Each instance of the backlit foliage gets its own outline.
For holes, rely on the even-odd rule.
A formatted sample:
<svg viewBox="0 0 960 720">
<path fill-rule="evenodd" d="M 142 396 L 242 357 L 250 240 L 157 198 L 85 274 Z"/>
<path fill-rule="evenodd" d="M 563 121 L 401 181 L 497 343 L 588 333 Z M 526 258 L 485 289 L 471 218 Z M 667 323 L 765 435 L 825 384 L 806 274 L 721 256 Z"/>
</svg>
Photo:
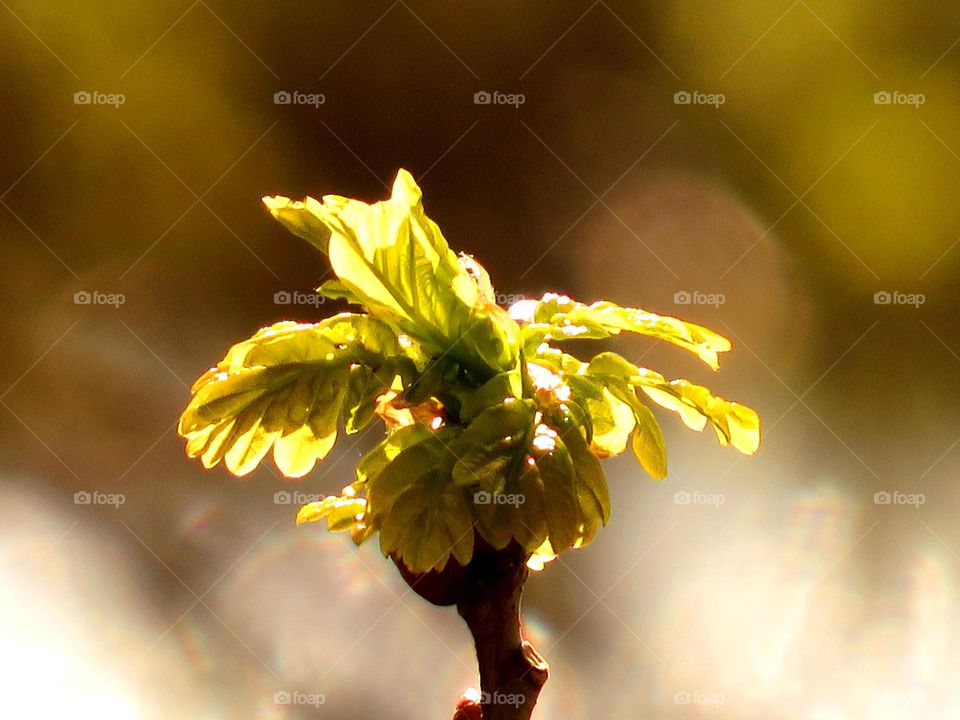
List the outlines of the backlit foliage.
<svg viewBox="0 0 960 720">
<path fill-rule="evenodd" d="M 338 495 L 301 508 L 298 523 L 325 520 L 330 531 L 349 531 L 358 545 L 379 533 L 381 549 L 415 572 L 443 569 L 451 557 L 463 566 L 472 558 L 476 533 L 498 550 L 515 540 L 528 551 L 533 567 L 563 551 L 589 543 L 610 517 L 610 499 L 600 459 L 631 450 L 651 477 L 664 478 L 668 467 L 661 429 L 646 400 L 676 413 L 688 427 L 700 431 L 709 423 L 719 441 L 749 455 L 757 451 L 760 435 L 757 413 L 686 380 L 671 380 L 609 351 L 584 361 L 554 346 L 559 341 L 606 338 L 624 332 L 641 333 L 690 351 L 714 370 L 730 342 L 707 329 L 680 320 L 606 302 L 583 304 L 556 293 L 499 308 L 487 272 L 472 258 L 452 252 L 437 225 L 424 214 L 420 190 L 408 172 L 399 171 L 389 200 L 370 204 L 337 196 L 294 201 L 282 196 L 262 200 L 276 219 L 327 255 L 335 278 L 317 289 L 327 297 L 344 299 L 361 311 L 339 314 L 315 324 L 276 323 L 231 348 L 224 359 L 195 382 L 192 400 L 180 419 L 179 432 L 187 441 L 187 453 L 209 469 L 222 461 L 230 472 L 242 476 L 254 470 L 272 449 L 275 464 L 286 477 L 302 478 L 332 450 L 339 433 L 356 434 L 377 418 L 384 423 L 386 437 L 357 463 L 355 480 Z"/>
</svg>

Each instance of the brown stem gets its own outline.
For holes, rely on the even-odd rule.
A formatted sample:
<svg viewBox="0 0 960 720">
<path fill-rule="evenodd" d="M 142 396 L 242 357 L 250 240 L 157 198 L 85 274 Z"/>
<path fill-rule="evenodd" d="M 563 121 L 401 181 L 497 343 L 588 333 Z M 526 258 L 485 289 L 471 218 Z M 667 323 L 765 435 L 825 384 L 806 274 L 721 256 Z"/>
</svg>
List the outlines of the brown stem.
<svg viewBox="0 0 960 720">
<path fill-rule="evenodd" d="M 522 639 L 520 628 L 520 606 L 523 587 L 529 573 L 522 548 L 512 545 L 503 550 L 475 555 L 467 571 L 466 589 L 457 605 L 459 613 L 469 627 L 474 639 L 480 672 L 483 720 L 529 720 L 548 675 L 548 664 L 530 643 Z"/>
</svg>

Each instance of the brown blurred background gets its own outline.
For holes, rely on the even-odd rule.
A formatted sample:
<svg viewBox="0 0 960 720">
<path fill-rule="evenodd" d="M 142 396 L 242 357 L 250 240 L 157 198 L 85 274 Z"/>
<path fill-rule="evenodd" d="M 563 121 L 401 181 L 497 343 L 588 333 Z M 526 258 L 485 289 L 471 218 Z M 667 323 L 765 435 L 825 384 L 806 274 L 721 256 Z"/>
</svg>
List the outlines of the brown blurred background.
<svg viewBox="0 0 960 720">
<path fill-rule="evenodd" d="M 269 218 L 258 201 L 264 194 L 383 197 L 398 167 L 411 170 L 453 248 L 476 254 L 505 296 L 560 290 L 587 301 L 601 297 L 698 321 L 732 338 L 735 347 L 716 376 L 677 350 L 634 339 L 613 346 L 667 375 L 688 377 L 758 408 L 766 424 L 762 452 L 748 460 L 662 415 L 672 462 L 668 480 L 654 484 L 629 457 L 608 462 L 615 518 L 592 547 L 570 554 L 531 580 L 524 608 L 529 631 L 554 668 L 536 717 L 623 720 L 689 718 L 820 720 L 960 717 L 955 681 L 960 662 L 958 490 L 960 299 L 960 10 L 950 4 L 806 0 L 767 2 L 298 2 L 1 0 L 0 5 L 0 235 L 2 242 L 0 412 L 0 716 L 23 718 L 445 718 L 474 675 L 472 648 L 458 617 L 412 598 L 373 545 L 357 552 L 346 538 L 292 525 L 299 494 L 329 493 L 349 482 L 352 463 L 375 437 L 347 438 L 311 478 L 291 485 L 266 466 L 242 482 L 187 460 L 173 428 L 193 379 L 257 327 L 285 318 L 316 320 L 339 307 L 276 304 L 275 293 L 309 292 L 325 271 L 324 259 Z M 513 104 L 474 102 L 481 92 L 514 95 Z"/>
</svg>

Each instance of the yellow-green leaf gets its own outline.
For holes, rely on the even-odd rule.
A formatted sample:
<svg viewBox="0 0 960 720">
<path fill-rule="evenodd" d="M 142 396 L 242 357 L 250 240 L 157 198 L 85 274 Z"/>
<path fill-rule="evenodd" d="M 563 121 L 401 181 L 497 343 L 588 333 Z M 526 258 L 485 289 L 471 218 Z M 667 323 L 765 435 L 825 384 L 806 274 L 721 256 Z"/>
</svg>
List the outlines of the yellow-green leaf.
<svg viewBox="0 0 960 720">
<path fill-rule="evenodd" d="M 364 513 L 366 506 L 366 500 L 351 496 L 330 496 L 320 501 L 307 504 L 299 509 L 296 519 L 298 525 L 326 519 L 329 531 L 340 532 L 350 529 Z"/>
<path fill-rule="evenodd" d="M 729 444 L 745 454 L 753 454 L 758 449 L 760 441 L 760 423 L 757 414 L 750 408 L 714 395 L 706 388 L 682 379 L 668 381 L 660 374 L 645 368 L 639 368 L 615 353 L 607 353 L 596 356 L 589 364 L 590 372 L 595 375 L 622 381 L 639 388 L 656 403 L 677 413 L 685 425 L 700 432 L 709 420 L 714 429 L 720 444 L 724 446 Z"/>
<path fill-rule="evenodd" d="M 540 334 L 546 334 L 546 339 L 596 339 L 618 334 L 623 331 L 638 333 L 667 341 L 694 353 L 713 369 L 719 368 L 718 353 L 730 350 L 730 342 L 725 338 L 701 326 L 668 316 L 663 316 L 637 308 L 622 307 L 608 301 L 599 301 L 588 305 L 573 301 L 569 297 L 550 293 L 534 305 L 515 305 L 510 314 L 516 319 L 530 323 L 531 331 Z"/>
<path fill-rule="evenodd" d="M 755 411 L 743 405 L 713 395 L 707 388 L 679 379 L 668 382 L 657 374 L 647 371 L 640 375 L 638 383 L 643 391 L 653 400 L 662 406 L 678 413 L 684 422 L 693 429 L 702 430 L 705 422 L 709 420 L 721 445 L 729 444 L 744 454 L 753 455 L 760 445 L 760 421 Z"/>
<path fill-rule="evenodd" d="M 600 401 L 589 401 L 588 406 L 593 416 L 601 418 L 604 422 L 599 425 L 595 424 L 592 444 L 600 454 L 606 457 L 620 455 L 625 449 L 635 426 L 635 417 L 630 407 L 616 397 L 604 387 Z"/>
<path fill-rule="evenodd" d="M 323 224 L 329 234 L 323 247 L 339 280 L 335 291 L 362 304 L 368 311 L 439 353 L 450 353 L 464 363 L 496 372 L 509 370 L 516 365 L 519 329 L 506 312 L 488 301 L 481 290 L 476 275 L 471 275 L 449 248 L 438 226 L 423 211 L 420 188 L 406 170 L 398 171 L 390 199 L 372 204 L 329 194 L 320 202 L 309 198 L 298 204 L 283 198 L 264 198 L 264 202 L 274 215 L 290 229 L 321 247 L 315 222 Z"/>
<path fill-rule="evenodd" d="M 633 450 L 644 469 L 655 479 L 661 479 L 666 476 L 667 469 L 666 450 L 661 428 L 651 410 L 638 399 L 636 389 L 629 383 L 630 378 L 640 372 L 637 368 L 615 353 L 602 353 L 592 359 L 588 366 L 587 371 L 590 375 L 601 379 L 610 393 L 619 401 L 629 408 L 632 414 L 634 425 L 631 429 L 630 438 Z"/>
<path fill-rule="evenodd" d="M 200 457 L 205 467 L 212 467 L 224 460 L 229 471 L 241 477 L 255 469 L 272 446 L 277 467 L 288 477 L 302 477 L 333 448 L 337 435 L 337 423 L 346 392 L 350 366 L 364 362 L 378 367 L 403 354 L 390 328 L 367 316 L 342 314 L 315 324 L 280 323 L 259 331 L 250 339 L 233 346 L 222 361 L 193 384 L 194 396 L 180 419 L 179 433 L 187 439 L 188 456 Z"/>
<path fill-rule="evenodd" d="M 545 497 L 543 483 L 536 465 L 524 463 L 518 474 L 508 478 L 498 496 L 483 490 L 473 490 L 472 503 L 477 522 L 477 531 L 493 548 L 502 549 L 514 540 L 531 553 L 541 546 L 547 536 Z"/>
<path fill-rule="evenodd" d="M 575 472 L 569 451 L 561 440 L 556 439 L 553 447 L 537 455 L 536 464 L 544 489 L 544 508 L 549 540 L 555 552 L 559 554 L 571 548 L 578 539 L 580 524 L 580 508 L 576 490 Z"/>
<path fill-rule="evenodd" d="M 533 402 L 513 399 L 491 407 L 479 414 L 451 445 L 450 450 L 458 457 L 453 469 L 453 479 L 458 485 L 465 486 L 477 485 L 490 492 L 499 492 L 509 476 L 515 472 L 526 451 L 534 415 Z"/>
<path fill-rule="evenodd" d="M 361 458 L 356 467 L 357 480 L 354 487 L 361 488 L 378 475 L 395 458 L 404 450 L 431 437 L 431 430 L 421 424 L 413 424 L 398 429 L 390 434 Z"/>
<path fill-rule="evenodd" d="M 298 201 L 282 196 L 267 197 L 261 198 L 264 204 L 273 216 L 294 234 L 306 240 L 326 254 L 330 236 L 330 231 L 322 219 L 323 214 L 319 202 L 313 198 L 308 197 L 303 201 Z"/>
<path fill-rule="evenodd" d="M 398 497 L 422 477 L 431 472 L 439 470 L 445 472 L 448 478 L 456 458 L 448 448 L 452 438 L 452 431 L 428 432 L 426 436 L 418 440 L 419 432 L 399 430 L 387 439 L 405 438 L 410 444 L 397 453 L 394 458 L 378 469 L 366 479 L 366 486 L 369 514 L 376 520 L 382 520 L 390 513 Z M 386 446 L 383 453 L 390 453 L 393 448 Z"/>
<path fill-rule="evenodd" d="M 604 525 L 609 521 L 611 510 L 611 502 L 605 476 L 600 461 L 592 451 L 578 428 L 571 426 L 564 429 L 560 436 L 570 455 L 575 472 L 577 496 L 583 518 L 590 521 Z"/>
<path fill-rule="evenodd" d="M 639 461 L 648 474 L 655 479 L 663 479 L 667 473 L 667 461 L 665 444 L 661 428 L 651 410 L 645 406 L 640 405 L 641 410 L 635 410 L 637 425 L 632 436 L 632 448 Z"/>
<path fill-rule="evenodd" d="M 453 484 L 448 473 L 440 469 L 432 469 L 410 483 L 399 495 L 389 511 L 380 519 L 380 545 L 384 555 L 395 555 L 415 574 L 443 570 L 451 556 L 461 565 L 466 566 L 472 557 L 474 541 L 473 518 L 462 488 Z"/>
<path fill-rule="evenodd" d="M 374 418 L 378 398 L 389 390 L 396 374 L 395 363 L 387 362 L 374 370 L 364 365 L 354 365 L 349 369 L 346 394 L 343 405 L 343 414 L 344 428 L 347 434 L 355 434 L 367 426 Z"/>
</svg>

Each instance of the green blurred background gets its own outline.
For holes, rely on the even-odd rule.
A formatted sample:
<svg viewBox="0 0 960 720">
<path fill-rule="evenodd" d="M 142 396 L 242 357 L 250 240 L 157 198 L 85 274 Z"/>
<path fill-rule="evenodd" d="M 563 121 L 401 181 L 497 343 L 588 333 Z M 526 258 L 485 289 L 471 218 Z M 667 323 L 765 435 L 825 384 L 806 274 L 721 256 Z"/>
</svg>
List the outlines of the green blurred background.
<svg viewBox="0 0 960 720">
<path fill-rule="evenodd" d="M 956 463 L 960 430 L 960 247 L 960 10 L 950 4 L 804 0 L 775 2 L 297 2 L 1 0 L 0 5 L 0 235 L 2 247 L 0 403 L 0 715 L 45 718 L 443 718 L 474 677 L 472 646 L 457 617 L 413 598 L 376 550 L 292 524 L 298 494 L 330 493 L 350 481 L 351 464 L 375 437 L 348 438 L 312 477 L 291 485 L 266 466 L 242 482 L 187 460 L 173 428 L 192 381 L 232 343 L 279 319 L 316 320 L 339 307 L 277 304 L 276 293 L 310 292 L 325 270 L 324 259 L 269 218 L 258 202 L 263 194 L 383 197 L 398 167 L 410 169 L 452 246 L 478 256 L 504 295 L 535 297 L 547 289 L 612 300 L 698 321 L 731 337 L 735 347 L 716 376 L 662 345 L 623 340 L 614 346 L 652 368 L 704 383 L 759 410 L 766 426 L 760 454 L 745 460 L 663 416 L 672 469 L 664 484 L 647 480 L 629 457 L 608 463 L 615 518 L 593 546 L 564 558 L 530 581 L 525 608 L 528 630 L 553 665 L 537 718 L 784 718 L 789 720 L 960 718 L 955 677 L 960 658 Z M 479 92 L 522 94 L 523 104 L 477 104 Z M 275 103 L 280 92 L 323 95 L 315 105 Z M 323 696 L 323 704 L 281 704 L 283 692 Z M 78 503 L 77 492 L 114 496 L 114 504 Z M 83 304 L 83 298 L 119 294 L 122 305 Z"/>
</svg>

